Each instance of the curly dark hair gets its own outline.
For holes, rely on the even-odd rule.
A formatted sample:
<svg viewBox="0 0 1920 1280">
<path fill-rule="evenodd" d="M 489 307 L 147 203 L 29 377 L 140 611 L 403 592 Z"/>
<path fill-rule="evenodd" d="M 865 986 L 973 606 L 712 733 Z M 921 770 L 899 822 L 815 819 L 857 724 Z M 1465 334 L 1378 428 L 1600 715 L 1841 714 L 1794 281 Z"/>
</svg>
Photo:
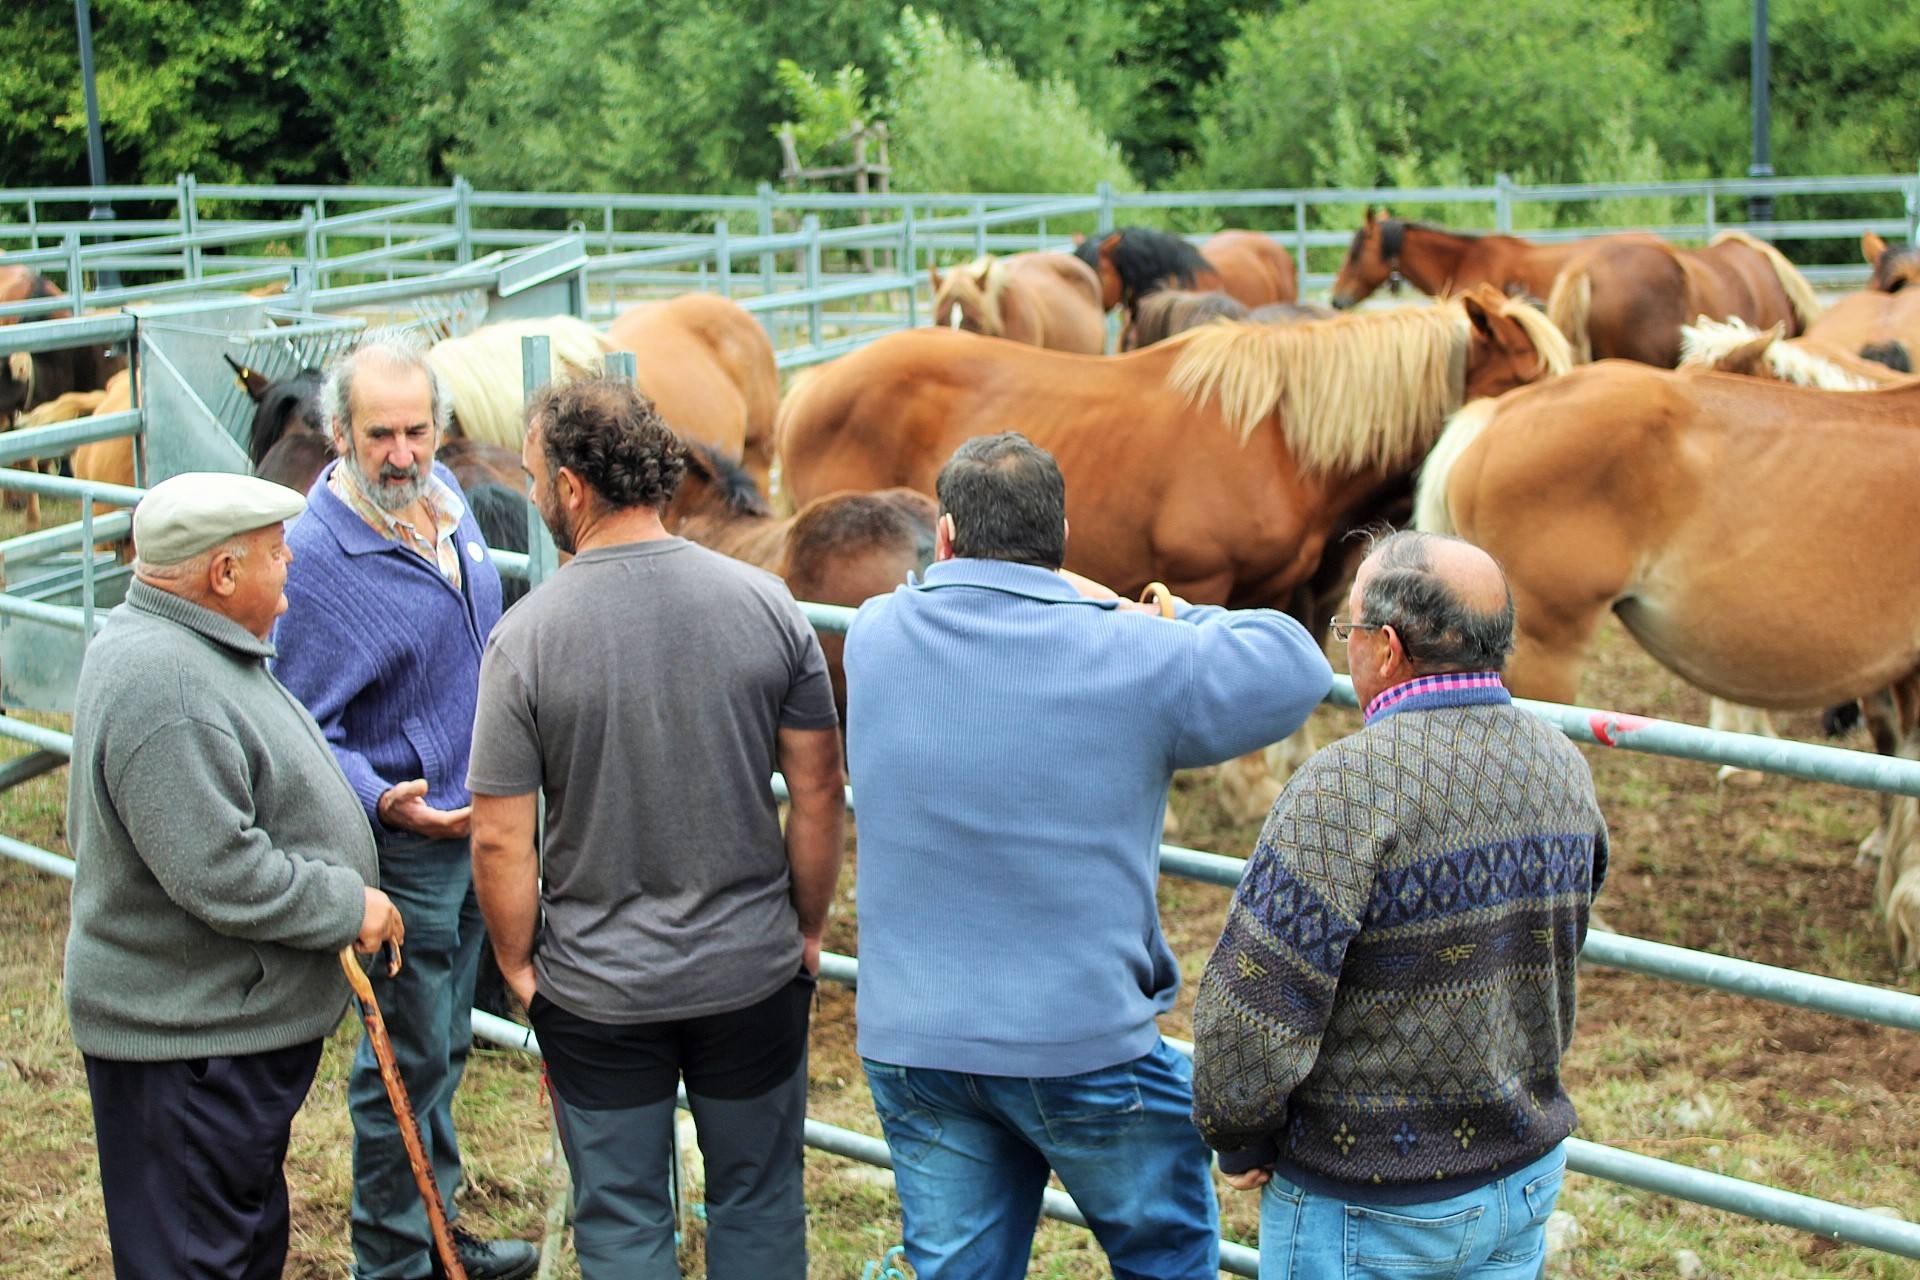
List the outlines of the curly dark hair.
<svg viewBox="0 0 1920 1280">
<path fill-rule="evenodd" d="M 551 383 L 536 392 L 528 408 L 528 429 L 537 430 L 550 470 L 568 469 L 590 486 L 601 500 L 614 508 L 663 507 L 672 498 L 686 470 L 685 446 L 664 421 L 653 404 L 630 380 L 613 375 L 599 375 Z"/>
</svg>

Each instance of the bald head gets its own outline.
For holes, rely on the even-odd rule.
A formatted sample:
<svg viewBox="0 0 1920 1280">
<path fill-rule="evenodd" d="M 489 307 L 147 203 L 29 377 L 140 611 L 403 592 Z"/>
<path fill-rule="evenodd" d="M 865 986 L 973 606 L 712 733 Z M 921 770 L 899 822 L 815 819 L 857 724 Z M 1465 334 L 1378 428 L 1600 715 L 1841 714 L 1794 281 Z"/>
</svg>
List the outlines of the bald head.
<svg viewBox="0 0 1920 1280">
<path fill-rule="evenodd" d="M 1511 593 L 1498 563 L 1482 549 L 1451 536 L 1407 531 L 1392 534 L 1376 543 L 1357 573 L 1355 591 L 1360 622 L 1391 625 L 1401 638 L 1407 657 L 1418 673 L 1500 669 L 1512 647 L 1514 612 Z"/>
</svg>

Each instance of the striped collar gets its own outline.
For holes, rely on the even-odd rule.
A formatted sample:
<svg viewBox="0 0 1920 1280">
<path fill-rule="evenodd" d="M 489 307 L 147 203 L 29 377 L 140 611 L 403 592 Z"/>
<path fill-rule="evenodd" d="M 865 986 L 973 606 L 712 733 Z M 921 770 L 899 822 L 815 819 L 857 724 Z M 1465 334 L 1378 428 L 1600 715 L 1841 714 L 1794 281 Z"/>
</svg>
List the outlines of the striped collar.
<svg viewBox="0 0 1920 1280">
<path fill-rule="evenodd" d="M 1369 702 L 1363 714 L 1367 725 L 1401 711 L 1479 705 L 1508 705 L 1512 701 L 1498 671 L 1474 671 L 1441 673 L 1417 677 L 1382 691 Z"/>
</svg>

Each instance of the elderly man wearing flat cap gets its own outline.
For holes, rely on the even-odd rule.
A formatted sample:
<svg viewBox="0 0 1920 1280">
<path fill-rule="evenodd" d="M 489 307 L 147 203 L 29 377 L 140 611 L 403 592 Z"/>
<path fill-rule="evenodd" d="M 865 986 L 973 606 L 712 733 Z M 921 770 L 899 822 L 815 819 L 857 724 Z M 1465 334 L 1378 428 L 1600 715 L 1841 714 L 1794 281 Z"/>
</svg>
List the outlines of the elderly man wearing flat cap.
<svg viewBox="0 0 1920 1280">
<path fill-rule="evenodd" d="M 350 943 L 365 953 L 402 940 L 402 920 L 378 888 L 374 841 L 358 799 L 313 719 L 266 668 L 290 558 L 282 525 L 305 507 L 300 494 L 253 477 L 188 473 L 154 486 L 134 513 L 135 582 L 86 652 L 78 684 L 67 826 L 76 867 L 65 975 L 65 1001 L 89 1079 L 114 1267 L 117 1277 L 278 1277 L 288 1248 L 288 1202 L 282 1170 L 292 1118 L 311 1086 L 325 1037 L 347 1009 L 348 989 L 334 954 Z"/>
</svg>

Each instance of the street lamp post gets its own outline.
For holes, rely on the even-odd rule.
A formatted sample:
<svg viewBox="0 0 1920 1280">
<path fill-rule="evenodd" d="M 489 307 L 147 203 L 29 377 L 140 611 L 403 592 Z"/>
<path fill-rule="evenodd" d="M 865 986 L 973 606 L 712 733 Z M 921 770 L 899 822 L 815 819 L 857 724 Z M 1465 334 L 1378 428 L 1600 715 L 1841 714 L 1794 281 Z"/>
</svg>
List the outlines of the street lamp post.
<svg viewBox="0 0 1920 1280">
<path fill-rule="evenodd" d="M 1748 172 L 1749 178 L 1768 178 L 1774 176 L 1770 153 L 1770 71 L 1767 0 L 1753 0 L 1753 23 L 1750 70 L 1752 157 Z M 1749 200 L 1749 222 L 1770 222 L 1774 215 L 1772 196 L 1756 195 Z"/>
<path fill-rule="evenodd" d="M 115 214 L 105 197 L 106 175 L 104 148 L 96 90 L 89 0 L 74 0 L 87 121 L 90 183 L 95 190 L 95 197 L 90 207 L 89 220 L 114 220 Z M 98 275 L 100 286 L 110 289 L 119 287 L 118 272 L 103 269 Z M 71 293 L 78 282 L 69 282 Z"/>
</svg>

